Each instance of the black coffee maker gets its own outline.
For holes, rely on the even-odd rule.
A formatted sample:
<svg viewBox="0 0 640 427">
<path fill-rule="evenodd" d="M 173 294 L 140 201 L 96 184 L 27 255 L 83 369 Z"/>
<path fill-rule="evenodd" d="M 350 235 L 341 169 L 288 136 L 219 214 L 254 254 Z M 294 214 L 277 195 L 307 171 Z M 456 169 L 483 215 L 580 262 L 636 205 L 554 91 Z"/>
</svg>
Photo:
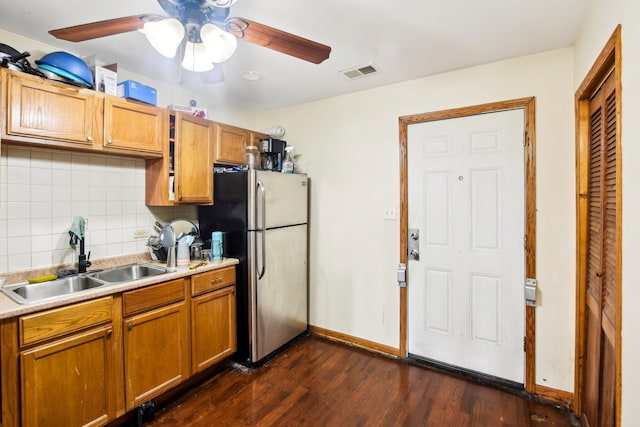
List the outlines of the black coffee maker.
<svg viewBox="0 0 640 427">
<path fill-rule="evenodd" d="M 262 170 L 280 171 L 282 166 L 282 162 L 284 158 L 286 143 L 286 141 L 272 138 L 260 139 L 259 149 L 261 156 L 261 164 Z"/>
</svg>

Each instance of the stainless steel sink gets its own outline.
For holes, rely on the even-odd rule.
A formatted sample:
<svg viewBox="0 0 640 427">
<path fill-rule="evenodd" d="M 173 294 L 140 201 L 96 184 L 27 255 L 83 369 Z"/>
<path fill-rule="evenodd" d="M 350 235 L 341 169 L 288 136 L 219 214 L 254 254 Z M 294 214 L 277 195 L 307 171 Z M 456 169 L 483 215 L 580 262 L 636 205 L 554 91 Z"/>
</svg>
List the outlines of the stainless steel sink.
<svg viewBox="0 0 640 427">
<path fill-rule="evenodd" d="M 61 278 L 51 281 L 39 283 L 25 283 L 3 286 L 1 291 L 19 304 L 27 304 L 61 297 L 66 295 L 73 294 L 103 286 L 108 286 L 164 274 L 168 272 L 166 268 L 150 264 L 131 264 L 83 274 Z"/>
<path fill-rule="evenodd" d="M 51 281 L 39 283 L 23 283 L 14 285 L 4 286 L 1 290 L 16 302 L 24 304 L 50 299 L 99 287 L 106 283 L 87 275 L 74 276 L 67 277 Z"/>
<path fill-rule="evenodd" d="M 97 272 L 91 274 L 92 277 L 110 284 L 121 283 L 164 274 L 168 272 L 166 268 L 150 264 L 130 264 L 132 265 L 121 266 L 107 269 Z"/>
</svg>

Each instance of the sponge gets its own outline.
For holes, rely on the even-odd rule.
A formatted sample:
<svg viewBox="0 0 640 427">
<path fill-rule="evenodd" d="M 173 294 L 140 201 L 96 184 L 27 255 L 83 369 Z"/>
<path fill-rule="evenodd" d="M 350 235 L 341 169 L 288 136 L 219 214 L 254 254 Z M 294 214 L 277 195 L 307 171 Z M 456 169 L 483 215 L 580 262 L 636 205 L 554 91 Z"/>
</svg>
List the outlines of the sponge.
<svg viewBox="0 0 640 427">
<path fill-rule="evenodd" d="M 33 284 L 34 283 L 40 283 L 49 281 L 54 280 L 55 280 L 59 277 L 56 275 L 44 275 L 46 276 L 42 276 L 28 279 L 28 282 Z"/>
</svg>

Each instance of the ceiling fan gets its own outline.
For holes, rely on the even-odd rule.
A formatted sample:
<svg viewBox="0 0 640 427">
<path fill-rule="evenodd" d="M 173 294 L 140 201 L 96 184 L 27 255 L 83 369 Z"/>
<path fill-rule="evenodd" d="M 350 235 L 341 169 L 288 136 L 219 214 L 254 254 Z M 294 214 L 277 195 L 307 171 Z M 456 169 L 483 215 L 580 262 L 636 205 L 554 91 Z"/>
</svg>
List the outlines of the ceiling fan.
<svg viewBox="0 0 640 427">
<path fill-rule="evenodd" d="M 222 62 L 232 55 L 238 38 L 318 65 L 328 58 L 331 51 L 331 47 L 244 18 L 230 17 L 230 6 L 238 0 L 156 0 L 168 16 L 145 14 L 112 19 L 57 29 L 48 32 L 56 38 L 73 42 L 78 42 L 144 29 L 148 39 L 154 48 L 167 57 L 174 57 L 177 47 L 185 43 L 183 67 L 195 71 L 206 71 L 213 68 L 213 63 Z M 196 69 L 198 59 L 204 58 L 203 69 Z M 191 69 L 184 64 L 191 60 Z"/>
</svg>

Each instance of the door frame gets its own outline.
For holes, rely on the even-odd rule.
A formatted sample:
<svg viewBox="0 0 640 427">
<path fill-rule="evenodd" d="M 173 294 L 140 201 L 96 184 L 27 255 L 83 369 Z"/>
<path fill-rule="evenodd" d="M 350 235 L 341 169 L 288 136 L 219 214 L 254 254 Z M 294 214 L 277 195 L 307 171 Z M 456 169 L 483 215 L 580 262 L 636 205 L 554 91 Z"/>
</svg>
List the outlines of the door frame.
<svg viewBox="0 0 640 427">
<path fill-rule="evenodd" d="M 408 142 L 408 126 L 427 122 L 516 109 L 524 109 L 525 184 L 525 278 L 536 278 L 536 204 L 535 119 L 535 96 L 490 103 L 399 117 L 400 186 L 400 262 L 406 265 L 408 258 L 408 154 L 407 150 Z M 526 305 L 525 316 L 525 338 L 524 342 L 525 358 L 525 390 L 532 394 L 536 394 L 535 373 L 535 307 Z M 407 358 L 407 316 L 408 312 L 407 287 L 400 287 L 400 357 Z M 410 286 L 410 278 L 407 274 L 406 283 Z"/>
<path fill-rule="evenodd" d="M 604 47 L 575 93 L 576 147 L 576 315 L 575 358 L 573 409 L 578 416 L 582 414 L 582 398 L 584 383 L 584 369 L 586 334 L 585 312 L 586 308 L 586 245 L 588 241 L 587 230 L 589 147 L 589 101 L 612 71 L 615 80 L 616 106 L 616 154 L 618 159 L 616 163 L 616 184 L 617 188 L 616 203 L 617 275 L 618 299 L 617 303 L 616 360 L 616 387 L 615 391 L 616 425 L 620 425 L 621 415 L 621 337 L 622 315 L 622 289 L 621 285 L 622 265 L 622 150 L 621 146 L 622 116 L 622 98 L 621 75 L 622 58 L 621 37 L 621 26 L 618 25 Z"/>
</svg>

